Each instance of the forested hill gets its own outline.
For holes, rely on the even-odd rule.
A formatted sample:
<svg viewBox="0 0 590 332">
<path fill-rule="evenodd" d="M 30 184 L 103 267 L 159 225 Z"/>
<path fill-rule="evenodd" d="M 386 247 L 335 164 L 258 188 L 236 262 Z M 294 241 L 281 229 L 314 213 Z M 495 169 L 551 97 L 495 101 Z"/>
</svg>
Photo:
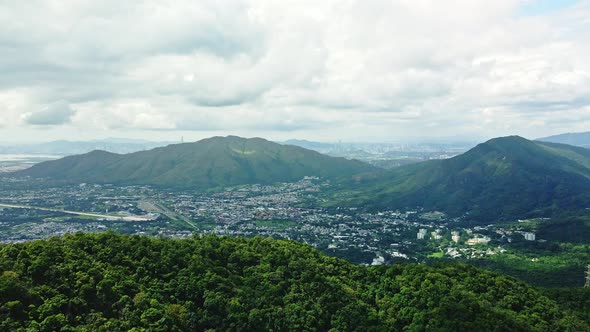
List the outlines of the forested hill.
<svg viewBox="0 0 590 332">
<path fill-rule="evenodd" d="M 368 268 L 351 264 L 339 259 L 325 256 L 311 247 L 298 243 L 261 238 L 246 239 L 209 236 L 183 240 L 104 234 L 78 234 L 18 244 L 0 244 L 0 331 L 74 331 L 122 331 L 131 329 L 157 331 L 407 331 L 575 331 L 588 330 L 588 325 L 573 314 L 561 310 L 556 303 L 520 281 L 465 265 L 399 265 Z"/>
<path fill-rule="evenodd" d="M 177 144 L 145 151 L 122 155 L 101 151 L 95 151 L 81 155 L 71 156 L 57 160 L 40 163 L 24 171 L 16 172 L 14 176 L 27 176 L 79 182 L 125 184 L 137 184 L 198 189 L 257 183 L 266 184 L 296 181 L 306 176 L 318 176 L 324 178 L 336 178 L 376 170 L 373 166 L 359 161 L 327 156 L 317 152 L 294 146 L 277 144 L 260 138 L 247 139 L 233 136 L 211 138 L 192 143 Z"/>
<path fill-rule="evenodd" d="M 518 218 L 548 216 L 581 210 L 590 207 L 590 150 L 578 147 L 560 144 L 532 141 L 516 136 L 493 139 L 479 145 L 461 155 L 445 160 L 436 160 L 402 167 L 386 172 L 351 177 L 349 181 L 341 183 L 331 198 L 337 206 L 347 205 L 394 209 L 422 207 L 429 210 L 441 210 L 453 215 L 462 215 L 468 212 L 471 219 L 487 222 L 501 220 L 514 220 Z"/>
</svg>

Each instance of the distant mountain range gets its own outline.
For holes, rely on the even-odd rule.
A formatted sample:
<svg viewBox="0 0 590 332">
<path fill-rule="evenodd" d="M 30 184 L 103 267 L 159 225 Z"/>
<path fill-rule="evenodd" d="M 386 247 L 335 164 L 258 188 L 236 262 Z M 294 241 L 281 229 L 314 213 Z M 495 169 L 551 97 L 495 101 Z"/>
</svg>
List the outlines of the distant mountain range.
<svg viewBox="0 0 590 332">
<path fill-rule="evenodd" d="M 581 132 L 579 133 L 569 133 L 556 135 L 537 139 L 539 141 L 567 144 L 581 147 L 590 148 L 590 132 Z"/>
<path fill-rule="evenodd" d="M 326 153 L 334 149 L 337 144 L 335 143 L 329 143 L 310 141 L 306 140 L 294 139 L 289 140 L 277 143 L 297 146 L 316 151 L 323 153 Z"/>
<path fill-rule="evenodd" d="M 73 141 L 61 140 L 42 143 L 30 144 L 11 144 L 13 145 L 0 144 L 0 154 L 31 154 L 52 155 L 63 156 L 87 153 L 96 150 L 102 150 L 115 153 L 129 153 L 156 148 L 170 144 L 170 142 L 155 142 L 143 140 L 114 138 L 86 141 Z"/>
<path fill-rule="evenodd" d="M 358 155 L 362 157 L 363 155 L 376 157 L 375 156 L 397 157 L 411 153 L 419 153 L 464 152 L 477 144 L 475 142 L 467 141 L 455 141 L 445 140 L 440 142 L 418 141 L 411 143 L 404 143 L 400 142 L 394 143 L 376 142 L 372 143 L 364 142 L 345 142 L 331 143 L 319 142 L 304 140 L 293 139 L 278 143 L 298 146 L 334 156 Z"/>
<path fill-rule="evenodd" d="M 248 139 L 232 136 L 205 139 L 194 143 L 177 144 L 123 155 L 98 150 L 85 154 L 66 157 L 58 160 L 44 162 L 14 174 L 18 176 L 27 176 L 79 182 L 153 185 L 170 187 L 199 189 L 256 183 L 267 184 L 278 182 L 296 181 L 305 176 L 317 176 L 329 179 L 377 170 L 376 168 L 360 161 L 331 157 L 306 149 L 290 145 L 282 145 L 259 138 Z"/>
<path fill-rule="evenodd" d="M 13 173 L 17 176 L 27 176 L 77 182 L 152 185 L 177 188 L 205 189 L 256 183 L 265 184 L 296 181 L 305 176 L 317 176 L 334 180 L 335 185 L 327 195 L 328 205 L 364 207 L 368 209 L 399 209 L 421 207 L 427 210 L 440 210 L 456 216 L 467 214 L 475 221 L 491 221 L 540 216 L 547 216 L 590 208 L 590 150 L 568 145 L 529 140 L 516 136 L 497 138 L 478 145 L 465 153 L 449 159 L 422 162 L 386 171 L 356 160 L 328 156 L 298 146 L 277 144 L 260 138 L 247 139 L 233 136 L 206 139 L 193 143 L 178 144 L 127 154 L 118 154 L 102 151 L 96 151 L 37 164 L 28 169 Z"/>
<path fill-rule="evenodd" d="M 369 163 L 380 168 L 391 168 L 430 159 L 436 159 L 460 153 L 475 145 L 474 143 L 456 142 L 418 143 L 414 144 L 400 143 L 364 143 L 360 142 L 336 143 L 328 143 L 294 139 L 276 143 L 287 145 L 293 145 L 316 151 L 334 157 L 343 157 L 349 159 L 355 159 Z M 52 160 L 64 156 L 82 154 L 97 150 L 123 154 L 143 151 L 176 143 L 177 142 L 157 142 L 137 139 L 115 138 L 84 141 L 74 141 L 62 140 L 40 143 L 16 144 L 0 143 L 0 155 L 27 155 L 31 157 L 22 165 L 27 165 L 38 162 L 43 155 L 42 160 Z"/>
<path fill-rule="evenodd" d="M 356 176 L 347 181 L 343 181 L 331 196 L 333 205 L 363 206 L 378 209 L 391 209 L 413 207 L 423 207 L 428 210 L 440 210 L 456 215 L 470 213 L 470 218 L 481 221 L 491 221 L 531 216 L 543 216 L 586 208 L 590 208 L 590 150 L 567 145 L 527 140 L 517 136 L 493 139 L 478 145 L 467 152 L 451 159 L 431 161 L 401 167 L 388 171 Z"/>
<path fill-rule="evenodd" d="M 444 139 L 439 142 L 417 141 L 413 143 L 393 142 L 385 143 L 349 142 L 327 143 L 302 140 L 289 140 L 280 143 L 294 145 L 313 150 L 335 157 L 343 157 L 349 159 L 355 159 L 363 161 L 380 168 L 388 169 L 432 159 L 445 159 L 457 155 L 466 151 L 477 144 L 474 142 L 456 140 Z"/>
</svg>

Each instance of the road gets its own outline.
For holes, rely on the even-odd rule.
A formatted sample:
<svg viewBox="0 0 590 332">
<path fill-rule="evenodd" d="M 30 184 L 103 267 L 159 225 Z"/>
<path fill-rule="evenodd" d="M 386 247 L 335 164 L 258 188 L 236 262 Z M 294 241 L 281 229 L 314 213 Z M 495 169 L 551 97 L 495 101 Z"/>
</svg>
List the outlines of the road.
<svg viewBox="0 0 590 332">
<path fill-rule="evenodd" d="M 195 229 L 199 228 L 190 220 L 186 217 L 169 209 L 160 202 L 153 201 L 149 201 L 145 200 L 138 203 L 139 208 L 145 211 L 151 211 L 166 215 L 168 217 L 173 220 L 179 220 L 184 222 L 189 225 Z"/>
<path fill-rule="evenodd" d="M 97 214 L 95 213 L 80 212 L 48 208 L 31 206 L 21 205 L 4 204 L 0 203 L 0 208 L 8 208 L 29 209 L 33 209 L 45 211 L 58 212 L 75 215 L 92 217 L 103 218 L 111 220 L 134 221 L 146 221 L 151 219 L 141 216 L 126 216 L 122 217 L 110 215 Z"/>
</svg>

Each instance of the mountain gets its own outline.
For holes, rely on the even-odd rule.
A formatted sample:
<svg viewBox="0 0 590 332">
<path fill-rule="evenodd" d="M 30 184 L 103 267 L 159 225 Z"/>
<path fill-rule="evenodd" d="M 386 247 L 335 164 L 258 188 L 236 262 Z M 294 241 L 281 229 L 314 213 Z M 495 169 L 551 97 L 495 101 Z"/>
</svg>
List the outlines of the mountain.
<svg viewBox="0 0 590 332">
<path fill-rule="evenodd" d="M 359 161 L 329 157 L 316 152 L 294 146 L 277 144 L 260 138 L 247 139 L 233 136 L 211 138 L 192 143 L 177 144 L 123 155 L 100 151 L 95 151 L 81 155 L 71 156 L 53 161 L 43 162 L 23 171 L 13 173 L 17 176 L 28 176 L 80 182 L 152 185 L 185 188 L 207 188 L 255 183 L 268 184 L 276 182 L 286 182 L 298 180 L 305 176 L 317 176 L 331 179 L 374 170 L 374 167 Z"/>
<path fill-rule="evenodd" d="M 456 216 L 468 213 L 470 218 L 477 221 L 511 220 L 532 216 L 546 216 L 564 212 L 590 208 L 590 150 L 561 144 L 532 141 L 516 136 L 493 139 L 481 144 L 461 155 L 445 160 L 429 161 L 397 168 L 389 171 L 353 177 L 347 181 L 341 182 L 331 197 L 333 205 L 347 205 L 364 206 L 370 209 L 384 209 L 424 207 L 429 210 L 440 210 Z"/>
<path fill-rule="evenodd" d="M 117 235 L 113 233 L 93 234 L 78 234 L 16 244 L 0 244 L 0 330 L 7 331 L 588 331 L 589 327 L 586 320 L 588 292 L 581 288 L 570 290 L 575 296 L 564 296 L 565 288 L 558 291 L 564 302 L 551 301 L 543 292 L 515 279 L 466 265 L 450 264 L 431 266 L 423 264 L 398 264 L 373 268 L 356 265 L 323 254 L 309 246 L 293 242 L 257 237 L 249 239 L 211 236 L 195 237 L 185 240 Z M 563 304 L 578 310 L 563 310 Z"/>
<path fill-rule="evenodd" d="M 107 138 L 107 139 L 87 141 L 72 141 L 62 140 L 43 143 L 31 144 L 0 145 L 0 154 L 36 154 L 64 156 L 68 155 L 85 153 L 100 149 L 115 153 L 130 153 L 154 148 L 164 146 L 170 144 L 169 142 L 154 142 L 142 140 L 114 138 Z"/>
<path fill-rule="evenodd" d="M 590 132 L 582 132 L 578 133 L 569 133 L 556 135 L 537 139 L 539 141 L 558 143 L 566 144 L 583 147 L 590 148 Z"/>
</svg>

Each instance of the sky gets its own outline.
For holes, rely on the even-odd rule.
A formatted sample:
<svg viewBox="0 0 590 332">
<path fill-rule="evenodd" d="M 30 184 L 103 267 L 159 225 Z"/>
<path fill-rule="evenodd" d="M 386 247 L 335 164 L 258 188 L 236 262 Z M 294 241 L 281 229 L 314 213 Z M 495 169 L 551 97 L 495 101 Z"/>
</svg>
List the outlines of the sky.
<svg viewBox="0 0 590 332">
<path fill-rule="evenodd" d="M 463 138 L 481 139 L 514 134 L 534 138 L 560 133 L 589 131 L 590 123 L 590 0 L 444 0 L 313 0 L 197 0 L 150 0 L 136 1 L 102 0 L 0 0 L 0 142 L 28 142 L 60 139 L 83 140 L 117 137 L 165 141 L 194 140 L 217 135 L 234 135 L 282 140 L 294 138 L 323 141 L 393 141 L 417 139 Z"/>
</svg>

